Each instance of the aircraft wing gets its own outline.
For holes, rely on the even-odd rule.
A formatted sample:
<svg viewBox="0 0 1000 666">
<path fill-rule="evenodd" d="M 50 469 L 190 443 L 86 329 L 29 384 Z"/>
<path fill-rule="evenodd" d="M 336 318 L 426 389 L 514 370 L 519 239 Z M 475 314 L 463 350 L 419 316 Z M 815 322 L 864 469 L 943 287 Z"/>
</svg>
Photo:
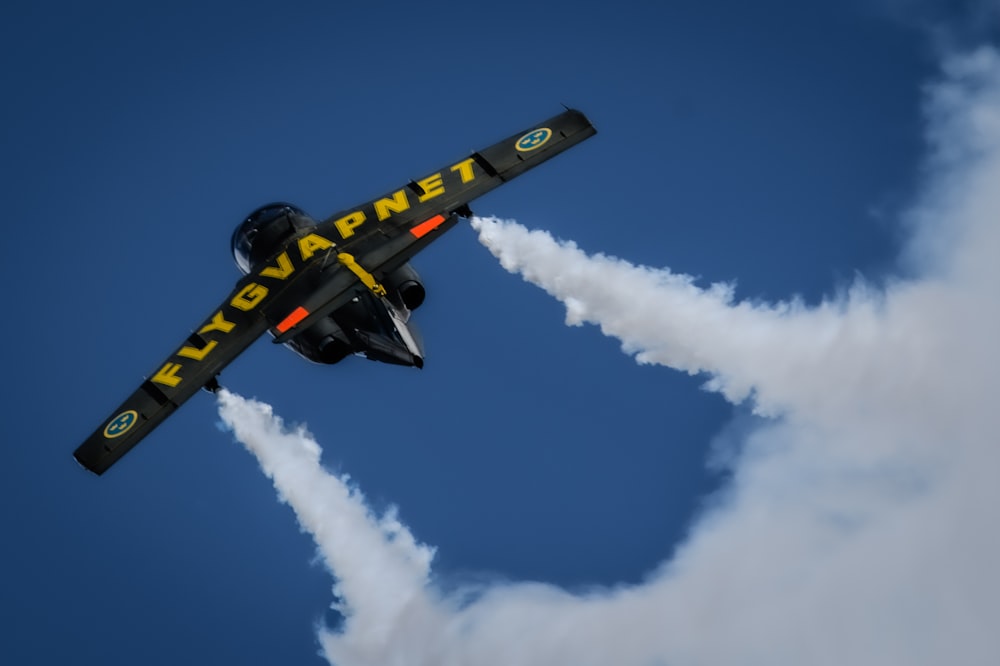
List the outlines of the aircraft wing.
<svg viewBox="0 0 1000 666">
<path fill-rule="evenodd" d="M 469 202 L 597 133 L 581 112 L 570 110 L 549 119 L 363 205 L 341 212 L 291 239 L 238 284 L 227 300 L 116 410 L 73 454 L 85 468 L 100 475 L 214 377 L 266 330 L 270 328 L 277 344 L 287 341 L 354 298 L 356 289 L 366 287 L 381 297 L 387 292 L 380 282 L 457 222 L 460 216 L 470 216 Z"/>
<path fill-rule="evenodd" d="M 303 300 L 288 307 L 287 315 L 272 331 L 275 343 L 283 343 L 341 306 L 350 295 L 345 291 L 360 278 L 369 288 L 403 264 L 457 223 L 460 217 L 471 216 L 470 202 L 594 135 L 597 131 L 583 113 L 570 109 L 562 113 L 512 135 L 463 159 L 354 209 L 342 211 L 321 223 L 316 230 L 323 237 L 337 239 L 337 253 L 345 252 L 351 272 L 344 271 Z"/>
<path fill-rule="evenodd" d="M 124 455 L 201 388 L 214 381 L 215 376 L 263 333 L 267 330 L 268 324 L 258 306 L 267 296 L 267 289 L 257 281 L 260 277 L 253 275 L 243 279 L 224 302 L 117 408 L 74 453 L 76 460 L 92 472 L 100 475 Z"/>
</svg>

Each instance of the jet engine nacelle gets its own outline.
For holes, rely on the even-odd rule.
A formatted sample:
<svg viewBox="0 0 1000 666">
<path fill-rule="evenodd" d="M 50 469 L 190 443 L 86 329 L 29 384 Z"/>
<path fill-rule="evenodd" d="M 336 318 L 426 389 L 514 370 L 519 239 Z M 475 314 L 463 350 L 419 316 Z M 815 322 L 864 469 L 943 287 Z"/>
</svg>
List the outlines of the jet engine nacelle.
<svg viewBox="0 0 1000 666">
<path fill-rule="evenodd" d="M 389 293 L 396 296 L 403 306 L 412 311 L 417 309 L 425 300 L 426 292 L 418 274 L 408 262 L 386 276 L 383 283 Z"/>
<path fill-rule="evenodd" d="M 327 317 L 320 320 L 309 328 L 288 341 L 285 345 L 304 358 L 315 363 L 326 364 L 335 364 L 354 351 L 350 341 L 333 317 Z"/>
</svg>

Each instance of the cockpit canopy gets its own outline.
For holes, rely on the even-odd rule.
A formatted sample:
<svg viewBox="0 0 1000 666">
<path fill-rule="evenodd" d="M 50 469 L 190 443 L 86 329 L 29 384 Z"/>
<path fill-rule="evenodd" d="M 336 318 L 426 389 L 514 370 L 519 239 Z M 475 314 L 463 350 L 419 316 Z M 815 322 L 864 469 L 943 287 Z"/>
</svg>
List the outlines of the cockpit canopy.
<svg viewBox="0 0 1000 666">
<path fill-rule="evenodd" d="M 311 226 L 315 223 L 301 210 L 287 203 L 277 202 L 263 206 L 252 213 L 235 229 L 232 238 L 232 250 L 235 262 L 241 271 L 246 274 L 259 263 L 264 260 L 285 240 L 297 231 Z"/>
</svg>

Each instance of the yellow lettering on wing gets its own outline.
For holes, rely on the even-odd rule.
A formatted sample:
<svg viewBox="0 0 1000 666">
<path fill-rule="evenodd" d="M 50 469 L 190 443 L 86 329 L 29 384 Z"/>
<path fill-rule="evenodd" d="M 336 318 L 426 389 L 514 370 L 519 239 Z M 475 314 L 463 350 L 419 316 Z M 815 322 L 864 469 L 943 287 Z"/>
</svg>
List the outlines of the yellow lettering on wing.
<svg viewBox="0 0 1000 666">
<path fill-rule="evenodd" d="M 410 207 L 405 190 L 399 190 L 393 194 L 391 198 L 386 197 L 378 200 L 374 203 L 375 212 L 378 220 L 382 221 L 388 218 L 392 212 L 402 212 L 406 210 Z"/>
<path fill-rule="evenodd" d="M 309 234 L 298 240 L 299 250 L 302 261 L 306 261 L 310 259 L 315 252 L 335 246 L 333 242 L 321 236 L 314 234 Z"/>
<path fill-rule="evenodd" d="M 425 192 L 417 198 L 420 202 L 424 202 L 430 199 L 440 195 L 445 192 L 442 181 L 442 177 L 440 173 L 436 173 L 417 182 L 417 185 Z"/>
<path fill-rule="evenodd" d="M 346 239 L 354 234 L 354 229 L 364 223 L 367 219 L 363 211 L 357 211 L 335 221 L 335 225 L 339 232 L 342 238 Z"/>
<path fill-rule="evenodd" d="M 260 275 L 267 277 L 271 277 L 283 280 L 287 278 L 295 270 L 287 252 L 282 252 L 277 258 L 278 266 L 268 266 L 262 269 Z"/>
<path fill-rule="evenodd" d="M 457 171 L 461 178 L 462 183 L 467 183 L 475 179 L 475 175 L 472 166 L 474 162 L 474 158 L 469 158 L 450 167 L 451 172 Z"/>
<path fill-rule="evenodd" d="M 188 358 L 198 361 L 202 360 L 218 345 L 217 341 L 213 340 L 207 343 L 204 347 L 200 349 L 190 346 L 184 346 L 177 352 L 177 356 Z"/>
<path fill-rule="evenodd" d="M 267 295 L 268 291 L 266 287 L 251 282 L 242 289 L 231 301 L 232 306 L 245 311 L 249 311 L 256 307 L 263 298 Z"/>
<path fill-rule="evenodd" d="M 198 334 L 202 334 L 208 332 L 217 330 L 222 332 L 227 333 L 235 327 L 235 323 L 225 320 L 222 312 L 218 311 L 212 318 L 211 322 L 201 328 L 198 332 Z"/>
<path fill-rule="evenodd" d="M 151 381 L 157 383 L 170 387 L 176 387 L 183 379 L 175 374 L 182 368 L 180 364 L 167 362 L 151 379 Z"/>
</svg>

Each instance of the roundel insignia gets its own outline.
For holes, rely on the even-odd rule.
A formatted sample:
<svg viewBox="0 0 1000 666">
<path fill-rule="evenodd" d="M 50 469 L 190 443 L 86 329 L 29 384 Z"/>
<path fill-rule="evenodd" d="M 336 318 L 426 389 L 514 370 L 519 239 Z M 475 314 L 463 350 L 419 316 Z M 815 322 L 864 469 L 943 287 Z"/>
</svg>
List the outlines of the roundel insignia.
<svg viewBox="0 0 1000 666">
<path fill-rule="evenodd" d="M 525 134 L 516 142 L 515 147 L 517 151 L 526 152 L 534 150 L 545 144 L 552 137 L 552 130 L 548 128 L 539 128 Z"/>
<path fill-rule="evenodd" d="M 108 423 L 104 430 L 104 434 L 105 438 L 116 438 L 126 433 L 134 425 L 138 417 L 136 410 L 128 410 L 118 415 Z"/>
</svg>

